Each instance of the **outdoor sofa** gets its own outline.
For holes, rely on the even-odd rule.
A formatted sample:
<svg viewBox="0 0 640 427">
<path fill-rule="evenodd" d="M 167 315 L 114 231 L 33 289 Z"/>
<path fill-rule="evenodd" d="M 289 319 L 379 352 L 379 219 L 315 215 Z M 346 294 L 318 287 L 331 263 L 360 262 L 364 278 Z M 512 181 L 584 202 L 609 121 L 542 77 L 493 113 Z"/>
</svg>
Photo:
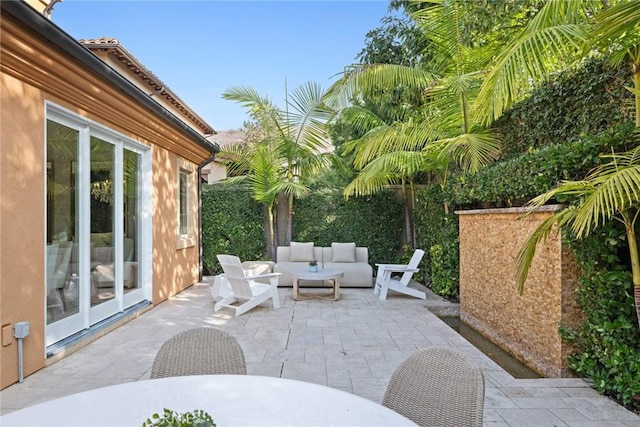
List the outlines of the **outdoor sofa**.
<svg viewBox="0 0 640 427">
<path fill-rule="evenodd" d="M 373 284 L 373 271 L 368 259 L 368 247 L 356 247 L 356 243 L 332 243 L 331 247 L 316 247 L 313 242 L 291 242 L 290 246 L 278 246 L 277 251 L 276 262 L 273 271 L 282 274 L 279 279 L 279 286 L 293 286 L 292 270 L 306 270 L 309 266 L 309 261 L 316 260 L 320 268 L 343 271 L 344 276 L 339 279 L 340 287 L 354 287 L 371 288 Z M 302 286 L 325 286 L 324 282 L 300 280 Z"/>
</svg>

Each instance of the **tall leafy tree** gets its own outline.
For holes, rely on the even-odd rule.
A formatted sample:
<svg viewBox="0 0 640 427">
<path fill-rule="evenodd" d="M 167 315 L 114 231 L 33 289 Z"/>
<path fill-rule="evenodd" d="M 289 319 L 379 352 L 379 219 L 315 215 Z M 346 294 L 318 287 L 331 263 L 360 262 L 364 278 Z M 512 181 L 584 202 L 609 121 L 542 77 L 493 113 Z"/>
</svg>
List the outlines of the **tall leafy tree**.
<svg viewBox="0 0 640 427">
<path fill-rule="evenodd" d="M 269 99 L 258 94 L 254 89 L 246 87 L 234 87 L 224 92 L 223 98 L 237 102 L 248 109 L 250 116 L 262 127 L 264 138 L 255 149 L 263 149 L 275 163 L 274 167 L 279 171 L 279 181 L 277 185 L 273 184 L 273 192 L 276 197 L 281 194 L 286 196 L 288 208 L 288 218 L 286 234 L 286 245 L 291 241 L 294 204 L 294 199 L 306 196 L 309 191 L 309 183 L 312 176 L 331 165 L 333 155 L 326 150 L 328 137 L 326 124 L 333 116 L 333 111 L 324 104 L 323 97 L 324 93 L 319 85 L 311 81 L 295 89 L 289 94 L 286 88 L 284 108 L 277 108 Z"/>
<path fill-rule="evenodd" d="M 277 245 L 275 209 L 276 200 L 279 193 L 285 190 L 279 165 L 279 159 L 268 141 L 261 140 L 253 144 L 248 144 L 243 141 L 222 147 L 218 157 L 225 160 L 230 177 L 224 181 L 229 184 L 240 183 L 248 188 L 253 199 L 265 206 L 266 213 L 268 220 L 268 241 L 269 255 L 273 257 L 275 253 Z"/>
<path fill-rule="evenodd" d="M 396 122 L 384 128 L 379 128 L 360 139 L 356 154 L 356 161 L 362 165 L 373 163 L 368 170 L 375 172 L 358 179 L 359 192 L 377 191 L 382 185 L 396 183 L 399 178 L 397 172 L 437 171 L 443 186 L 451 166 L 457 166 L 473 171 L 494 160 L 499 151 L 499 142 L 491 132 L 476 125 L 471 114 L 476 91 L 479 87 L 483 74 L 478 71 L 486 61 L 486 55 L 479 55 L 480 50 L 466 46 L 461 36 L 460 17 L 469 12 L 462 1 L 431 1 L 428 6 L 419 10 L 412 15 L 424 28 L 433 59 L 429 65 L 429 70 L 392 64 L 371 64 L 357 65 L 349 68 L 341 79 L 329 91 L 330 99 L 338 106 L 347 106 L 350 100 L 361 96 L 365 97 L 401 86 L 417 89 L 425 95 L 425 109 L 420 118 Z"/>
</svg>

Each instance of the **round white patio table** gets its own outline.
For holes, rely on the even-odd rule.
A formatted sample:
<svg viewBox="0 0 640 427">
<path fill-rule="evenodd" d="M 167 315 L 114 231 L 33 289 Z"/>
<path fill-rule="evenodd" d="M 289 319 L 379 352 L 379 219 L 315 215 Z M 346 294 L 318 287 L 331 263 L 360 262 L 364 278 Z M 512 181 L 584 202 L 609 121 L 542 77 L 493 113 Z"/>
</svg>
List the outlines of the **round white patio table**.
<svg viewBox="0 0 640 427">
<path fill-rule="evenodd" d="M 320 268 L 317 271 L 311 272 L 307 270 L 292 270 L 291 273 L 293 280 L 293 299 L 298 300 L 302 298 L 314 298 L 329 299 L 335 301 L 339 299 L 340 295 L 339 278 L 344 276 L 344 272 L 337 270 Z M 303 293 L 299 292 L 299 280 L 320 281 L 328 280 L 332 282 L 333 286 L 333 292 L 329 293 Z"/>
<path fill-rule="evenodd" d="M 339 390 L 311 383 L 273 377 L 246 375 L 205 375 L 172 377 L 126 383 L 87 391 L 52 400 L 16 411 L 0 417 L 0 423 L 3 427 L 18 426 L 139 426 L 154 413 L 162 414 L 164 408 L 179 412 L 185 412 L 200 409 L 209 413 L 218 427 L 249 426 L 407 426 L 416 424 L 392 410 L 367 399 Z"/>
</svg>

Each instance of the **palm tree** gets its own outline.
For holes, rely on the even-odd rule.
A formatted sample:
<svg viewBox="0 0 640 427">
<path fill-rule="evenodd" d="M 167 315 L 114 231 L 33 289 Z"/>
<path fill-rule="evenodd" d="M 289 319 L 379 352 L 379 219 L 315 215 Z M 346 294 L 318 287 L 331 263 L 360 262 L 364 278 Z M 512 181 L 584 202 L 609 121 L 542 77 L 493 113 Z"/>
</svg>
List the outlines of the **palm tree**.
<svg viewBox="0 0 640 427">
<path fill-rule="evenodd" d="M 533 80 L 540 78 L 551 68 L 553 58 L 559 55 L 573 54 L 573 58 L 578 58 L 589 48 L 603 48 L 616 63 L 629 62 L 633 70 L 633 88 L 629 88 L 635 95 L 636 117 L 636 128 L 640 127 L 640 1 L 622 1 L 609 8 L 603 2 L 566 2 L 562 0 L 550 0 L 512 46 L 508 47 L 489 77 L 480 94 L 480 102 L 487 107 L 485 120 L 489 121 L 496 117 L 515 100 L 523 85 L 522 77 L 515 77 L 519 70 L 526 70 L 530 72 L 526 77 Z M 518 289 L 522 292 L 529 268 L 535 253 L 536 245 L 547 237 L 553 226 L 571 229 L 578 238 L 586 236 L 594 229 L 612 219 L 621 221 L 625 226 L 630 255 L 637 317 L 640 327 L 640 264 L 635 233 L 635 224 L 640 207 L 640 147 L 628 152 L 603 156 L 611 161 L 596 169 L 581 181 L 564 182 L 554 189 L 533 199 L 529 205 L 529 211 L 534 210 L 551 199 L 561 195 L 575 196 L 576 202 L 545 220 L 526 241 L 517 259 L 517 277 Z"/>
<path fill-rule="evenodd" d="M 285 88 L 285 109 L 274 106 L 270 99 L 259 95 L 254 89 L 246 87 L 234 87 L 222 94 L 223 98 L 237 102 L 248 109 L 251 116 L 263 130 L 264 139 L 261 144 L 267 145 L 271 160 L 276 163 L 274 167 L 279 171 L 279 180 L 277 185 L 273 184 L 269 197 L 274 193 L 276 198 L 281 194 L 287 195 L 288 217 L 285 245 L 292 240 L 293 207 L 294 199 L 306 196 L 309 191 L 309 178 L 331 165 L 332 154 L 325 151 L 325 143 L 328 139 L 326 124 L 333 116 L 333 111 L 327 107 L 323 101 L 323 91 L 317 83 L 309 82 L 298 87 L 289 95 Z"/>
<path fill-rule="evenodd" d="M 351 182 L 344 188 L 344 197 L 367 195 L 375 193 L 392 184 L 401 184 L 405 224 L 405 237 L 407 244 L 411 247 L 415 246 L 415 230 L 413 225 L 414 187 L 414 179 L 427 169 L 423 161 L 422 147 L 390 147 L 387 141 L 397 141 L 401 138 L 389 138 L 388 134 L 398 128 L 388 124 L 380 117 L 370 110 L 360 106 L 354 106 L 343 109 L 340 113 L 340 118 L 350 123 L 357 134 L 363 134 L 360 138 L 345 143 L 343 155 L 348 156 L 353 154 L 352 164 L 359 172 Z"/>
<path fill-rule="evenodd" d="M 366 194 L 377 191 L 389 184 L 404 183 L 411 185 L 411 177 L 420 172 L 434 172 L 443 187 L 451 169 L 457 166 L 472 173 L 495 160 L 500 152 L 500 144 L 497 136 L 473 122 L 472 112 L 475 97 L 484 73 L 475 71 L 487 63 L 483 49 L 473 49 L 465 45 L 460 26 L 460 15 L 470 11 L 462 7 L 464 2 L 456 1 L 444 2 L 434 1 L 432 6 L 415 12 L 413 16 L 425 29 L 425 34 L 433 51 L 432 72 L 422 69 L 390 64 L 355 65 L 347 68 L 342 79 L 335 83 L 328 92 L 329 101 L 337 108 L 345 108 L 351 100 L 361 95 L 375 99 L 376 93 L 398 87 L 406 87 L 423 92 L 425 97 L 425 110 L 421 120 L 412 119 L 374 127 L 365 135 L 351 144 L 351 150 L 356 153 L 355 162 L 361 172 L 345 191 L 346 194 Z"/>
<path fill-rule="evenodd" d="M 248 188 L 253 199 L 265 206 L 268 222 L 268 245 L 269 255 L 274 257 L 277 245 L 275 214 L 275 205 L 278 194 L 282 186 L 282 178 L 279 166 L 279 160 L 273 151 L 271 146 L 263 141 L 258 142 L 255 146 L 250 146 L 243 141 L 223 147 L 218 156 L 227 163 L 230 176 L 224 182 L 229 184 L 240 183 Z"/>
</svg>

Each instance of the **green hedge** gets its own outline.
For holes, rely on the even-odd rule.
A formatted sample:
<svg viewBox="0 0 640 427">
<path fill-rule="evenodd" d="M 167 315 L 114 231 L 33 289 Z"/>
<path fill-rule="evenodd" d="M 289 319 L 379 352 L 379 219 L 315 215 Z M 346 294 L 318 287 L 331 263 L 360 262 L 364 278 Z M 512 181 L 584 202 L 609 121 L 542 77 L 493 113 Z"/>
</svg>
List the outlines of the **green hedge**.
<svg viewBox="0 0 640 427">
<path fill-rule="evenodd" d="M 332 242 L 354 242 L 359 246 L 368 247 L 370 264 L 398 262 L 400 254 L 398 252 L 402 245 L 403 215 L 402 201 L 393 191 L 386 191 L 370 196 L 356 197 L 345 200 L 341 188 L 316 188 L 308 197 L 296 201 L 292 233 L 294 241 L 313 241 L 316 246 L 330 246 Z"/>
<path fill-rule="evenodd" d="M 392 191 L 386 191 L 372 196 L 344 199 L 341 188 L 314 188 L 310 196 L 300 200 L 296 200 L 294 206 L 295 210 L 293 232 L 293 239 L 300 241 L 313 241 L 318 246 L 330 246 L 332 242 L 356 242 L 358 246 L 368 246 L 370 263 L 398 262 L 401 256 L 398 252 L 402 245 L 403 215 L 401 199 Z M 241 187 L 218 184 L 203 187 L 202 221 L 203 225 L 203 261 L 208 274 L 217 274 L 222 273 L 215 255 L 222 253 L 234 254 L 245 260 L 263 259 L 266 249 L 266 242 L 263 227 L 265 215 L 263 207 L 252 199 L 247 190 Z"/>
<path fill-rule="evenodd" d="M 453 210 L 453 206 L 449 206 L 449 213 L 445 215 L 443 191 L 438 183 L 434 183 L 420 189 L 416 194 L 415 224 L 417 239 L 417 246 L 425 251 L 425 256 L 422 265 L 424 272 L 424 280 L 429 283 L 433 291 L 443 296 L 453 299 L 457 299 L 458 293 L 458 266 L 459 262 L 458 235 L 458 220 Z"/>
<path fill-rule="evenodd" d="M 631 409 L 633 405 L 632 397 L 640 395 L 640 331 L 635 310 L 632 279 L 628 268 L 628 248 L 623 227 L 615 221 L 611 221 L 587 238 L 579 241 L 566 239 L 571 247 L 583 272 L 577 294 L 577 301 L 586 317 L 584 321 L 576 330 L 561 325 L 560 332 L 563 339 L 577 346 L 577 350 L 568 360 L 570 367 L 583 376 L 591 378 L 594 388 L 626 405 Z M 635 410 L 640 410 L 640 402 L 636 402 Z"/>
<path fill-rule="evenodd" d="M 487 167 L 474 174 L 460 174 L 449 179 L 445 192 L 445 198 L 456 205 L 468 208 L 477 207 L 493 207 L 520 206 L 532 198 L 555 187 L 562 180 L 578 180 L 584 178 L 587 173 L 601 162 L 599 154 L 610 153 L 612 149 L 616 151 L 625 151 L 633 146 L 633 124 L 629 123 L 604 131 L 595 136 L 585 135 L 576 141 L 549 145 Z"/>
<path fill-rule="evenodd" d="M 631 85 L 631 67 L 626 63 L 615 69 L 602 59 L 589 59 L 578 68 L 564 71 L 553 76 L 536 87 L 530 96 L 516 104 L 494 123 L 495 130 L 503 137 L 505 158 L 526 152 L 531 148 L 540 148 L 549 144 L 576 140 L 587 134 L 597 134 L 606 129 L 634 120 L 633 95 L 624 87 Z"/>
<path fill-rule="evenodd" d="M 208 274 L 220 274 L 222 271 L 216 258 L 216 254 L 233 254 L 244 260 L 255 260 L 262 259 L 266 250 L 266 246 L 263 228 L 264 213 L 262 206 L 253 200 L 247 190 L 238 186 L 230 186 L 222 184 L 205 185 L 202 190 L 203 263 Z"/>
</svg>

